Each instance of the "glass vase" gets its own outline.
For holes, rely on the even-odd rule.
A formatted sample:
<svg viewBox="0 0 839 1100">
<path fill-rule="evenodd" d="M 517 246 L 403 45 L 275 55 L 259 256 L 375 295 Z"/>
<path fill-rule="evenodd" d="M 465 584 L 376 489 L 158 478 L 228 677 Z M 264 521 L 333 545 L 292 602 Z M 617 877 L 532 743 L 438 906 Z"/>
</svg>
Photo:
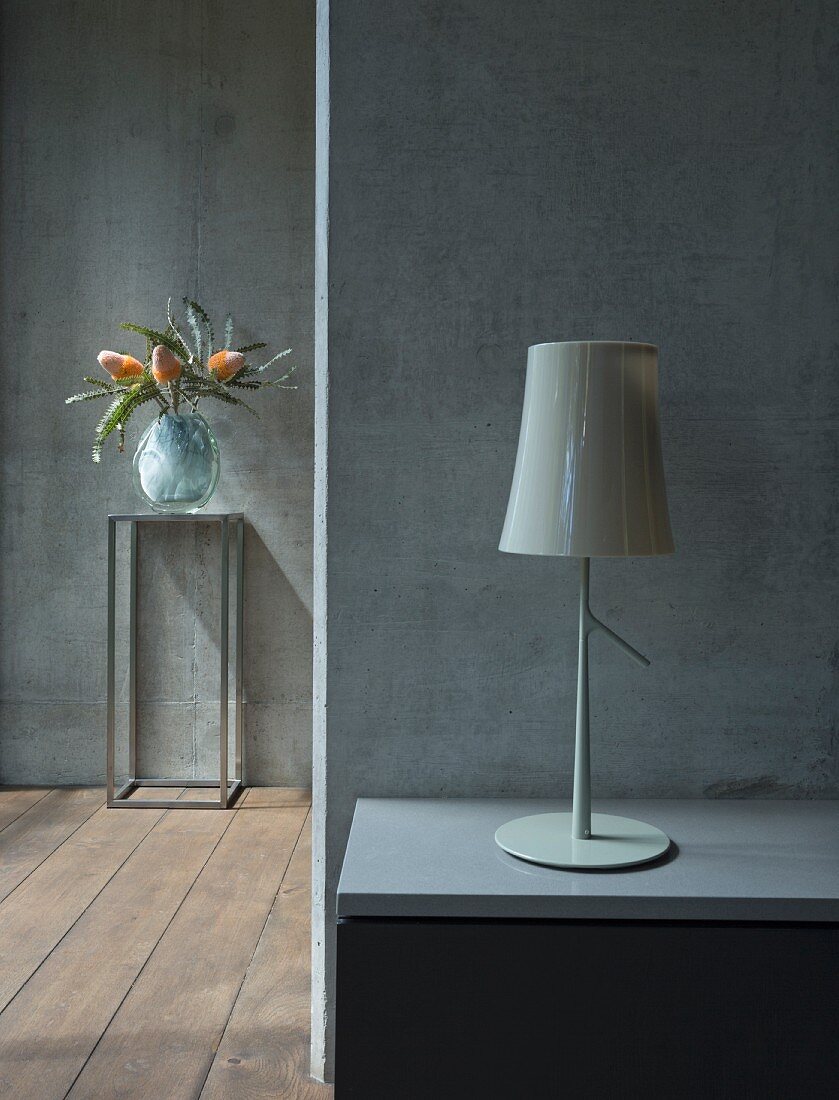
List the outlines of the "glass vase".
<svg viewBox="0 0 839 1100">
<path fill-rule="evenodd" d="M 133 483 L 138 496 L 155 511 L 163 513 L 193 513 L 208 503 L 216 488 L 220 470 L 220 462 L 218 444 L 206 420 L 198 412 L 176 413 L 169 411 L 152 422 L 140 440 L 133 461 Z"/>
</svg>

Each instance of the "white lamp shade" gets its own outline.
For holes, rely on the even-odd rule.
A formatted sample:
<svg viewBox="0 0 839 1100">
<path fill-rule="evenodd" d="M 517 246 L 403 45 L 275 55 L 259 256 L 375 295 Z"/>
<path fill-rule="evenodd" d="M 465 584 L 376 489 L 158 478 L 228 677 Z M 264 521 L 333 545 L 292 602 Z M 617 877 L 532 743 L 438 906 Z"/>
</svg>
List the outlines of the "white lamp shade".
<svg viewBox="0 0 839 1100">
<path fill-rule="evenodd" d="M 654 345 L 611 341 L 581 341 L 539 344 L 529 348 L 523 411 L 517 457 L 500 550 L 513 553 L 586 557 L 666 554 L 674 551 L 666 497 L 659 428 L 657 363 L 659 351 Z"/>
</svg>

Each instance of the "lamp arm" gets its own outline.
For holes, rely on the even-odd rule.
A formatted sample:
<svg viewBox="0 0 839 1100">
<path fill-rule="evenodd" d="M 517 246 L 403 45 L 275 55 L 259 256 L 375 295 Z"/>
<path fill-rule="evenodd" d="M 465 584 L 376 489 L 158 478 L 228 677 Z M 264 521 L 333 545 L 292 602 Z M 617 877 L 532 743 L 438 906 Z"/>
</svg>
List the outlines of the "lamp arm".
<svg viewBox="0 0 839 1100">
<path fill-rule="evenodd" d="M 620 649 L 633 660 L 642 667 L 648 667 L 652 662 L 597 618 L 589 609 L 587 619 L 588 634 L 600 630 Z"/>
</svg>

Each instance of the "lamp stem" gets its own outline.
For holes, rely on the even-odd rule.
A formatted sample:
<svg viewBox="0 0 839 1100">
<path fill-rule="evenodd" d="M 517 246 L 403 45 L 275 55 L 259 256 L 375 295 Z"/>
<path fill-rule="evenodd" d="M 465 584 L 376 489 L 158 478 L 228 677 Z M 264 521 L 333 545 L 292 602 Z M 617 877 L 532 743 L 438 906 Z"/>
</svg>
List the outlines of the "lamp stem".
<svg viewBox="0 0 839 1100">
<path fill-rule="evenodd" d="M 588 644 L 589 635 L 597 631 L 602 631 L 608 639 L 639 665 L 646 668 L 651 663 L 647 658 L 597 618 L 590 610 L 589 597 L 590 559 L 584 556 L 581 560 L 579 620 L 579 641 L 575 753 L 572 812 L 572 839 L 586 840 L 591 838 L 591 791 L 590 768 Z"/>
<path fill-rule="evenodd" d="M 590 768 L 589 699 L 588 657 L 588 636 L 591 629 L 591 614 L 589 606 L 589 589 L 590 559 L 584 556 L 581 560 L 580 589 L 578 669 L 575 750 L 572 814 L 572 838 L 582 840 L 591 838 L 591 791 Z"/>
</svg>

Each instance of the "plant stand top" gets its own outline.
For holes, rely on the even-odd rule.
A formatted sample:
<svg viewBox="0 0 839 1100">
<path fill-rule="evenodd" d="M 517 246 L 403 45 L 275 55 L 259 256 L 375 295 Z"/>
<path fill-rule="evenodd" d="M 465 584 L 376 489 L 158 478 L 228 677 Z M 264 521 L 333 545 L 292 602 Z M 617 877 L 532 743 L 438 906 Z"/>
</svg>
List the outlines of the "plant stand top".
<svg viewBox="0 0 839 1100">
<path fill-rule="evenodd" d="M 116 522 L 221 522 L 227 521 L 232 522 L 244 520 L 244 513 L 240 512 L 222 513 L 152 513 L 142 513 L 108 514 L 108 520 Z"/>
</svg>

